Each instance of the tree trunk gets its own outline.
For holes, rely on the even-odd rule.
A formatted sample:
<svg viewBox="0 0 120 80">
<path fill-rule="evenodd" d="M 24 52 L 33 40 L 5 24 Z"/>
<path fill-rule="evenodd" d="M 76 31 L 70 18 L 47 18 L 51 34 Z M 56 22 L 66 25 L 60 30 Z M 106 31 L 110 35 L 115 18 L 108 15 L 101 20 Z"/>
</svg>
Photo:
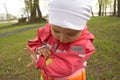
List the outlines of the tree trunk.
<svg viewBox="0 0 120 80">
<path fill-rule="evenodd" d="M 26 16 L 28 19 L 29 21 L 30 17 L 29 15 L 30 13 L 30 1 L 26 0 L 24 0 L 25 6 Z"/>
<path fill-rule="evenodd" d="M 37 22 L 42 20 L 42 16 L 39 6 L 39 0 L 32 0 L 34 1 L 30 0 L 31 4 L 31 11 L 30 22 Z"/>
<path fill-rule="evenodd" d="M 105 4 L 105 17 L 107 14 L 107 10 L 106 12 L 107 6 Z"/>
<path fill-rule="evenodd" d="M 32 2 L 30 3 L 32 3 L 31 7 L 31 11 L 30 22 L 36 22 L 36 9 L 35 0 Z M 32 1 L 33 0 L 31 0 L 31 1 Z"/>
<path fill-rule="evenodd" d="M 118 6 L 117 4 L 118 8 L 118 15 L 116 16 L 120 17 L 120 0 L 118 0 Z"/>
<path fill-rule="evenodd" d="M 113 16 L 116 16 L 116 0 L 114 0 L 113 10 L 114 8 L 113 12 Z M 120 0 L 118 0 L 118 1 L 119 1 Z"/>
<path fill-rule="evenodd" d="M 93 11 L 91 11 L 92 17 L 94 17 L 94 15 Z"/>
<path fill-rule="evenodd" d="M 38 15 L 38 19 L 41 20 L 42 20 L 42 15 L 40 10 L 39 1 L 40 0 L 36 0 L 36 7 Z"/>
<path fill-rule="evenodd" d="M 102 16 L 104 16 L 105 10 L 104 11 L 105 7 L 104 9 L 104 3 L 102 6 Z"/>
<path fill-rule="evenodd" d="M 7 21 L 9 21 L 8 12 L 8 10 L 6 6 L 6 3 L 4 3 L 5 13 L 6 11 L 6 17 Z"/>
<path fill-rule="evenodd" d="M 98 0 L 99 6 L 99 11 L 98 15 L 101 16 L 102 16 L 102 5 L 101 0 Z"/>
<path fill-rule="evenodd" d="M 103 5 L 99 4 L 99 16 L 102 16 L 101 12 L 102 13 L 101 9 L 102 11 L 102 6 Z"/>
</svg>

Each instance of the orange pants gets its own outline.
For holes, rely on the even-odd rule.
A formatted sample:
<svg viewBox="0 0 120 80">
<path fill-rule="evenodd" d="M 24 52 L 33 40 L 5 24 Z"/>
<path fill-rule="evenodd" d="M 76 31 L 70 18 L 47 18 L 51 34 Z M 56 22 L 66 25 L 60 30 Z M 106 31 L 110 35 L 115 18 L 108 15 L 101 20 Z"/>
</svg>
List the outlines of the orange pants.
<svg viewBox="0 0 120 80">
<path fill-rule="evenodd" d="M 43 70 L 40 70 L 41 74 L 40 80 L 54 80 L 56 79 L 46 77 L 46 76 Z"/>
<path fill-rule="evenodd" d="M 78 73 L 73 76 L 74 75 L 62 78 L 46 78 L 45 75 L 44 71 L 41 70 L 41 79 L 39 80 L 86 80 L 86 72 L 84 68 L 82 69 L 81 70 L 79 74 Z"/>
<path fill-rule="evenodd" d="M 65 79 L 68 80 L 86 80 L 86 73 L 87 72 L 83 71 L 81 73 L 71 78 Z"/>
</svg>

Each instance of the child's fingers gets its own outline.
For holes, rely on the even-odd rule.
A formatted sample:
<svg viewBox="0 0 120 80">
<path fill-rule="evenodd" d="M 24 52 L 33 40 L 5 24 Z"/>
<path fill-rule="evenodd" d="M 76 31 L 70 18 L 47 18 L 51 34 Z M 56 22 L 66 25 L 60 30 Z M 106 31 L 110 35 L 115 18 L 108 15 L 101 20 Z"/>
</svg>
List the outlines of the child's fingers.
<svg viewBox="0 0 120 80">
<path fill-rule="evenodd" d="M 24 49 L 28 54 L 34 54 L 34 51 L 27 45 Z"/>
<path fill-rule="evenodd" d="M 25 51 L 29 51 L 30 50 L 28 46 L 27 45 L 24 49 Z"/>
<path fill-rule="evenodd" d="M 28 51 L 34 51 L 27 45 L 26 47 Z"/>
<path fill-rule="evenodd" d="M 33 55 L 30 55 L 34 63 L 36 60 L 36 54 L 31 54 Z"/>
<path fill-rule="evenodd" d="M 31 63 L 27 64 L 28 69 L 29 68 L 35 65 L 34 64 L 32 61 Z"/>
<path fill-rule="evenodd" d="M 52 54 L 51 53 L 49 49 L 43 49 L 43 50 L 46 54 L 45 53 L 46 57 L 48 57 Z"/>
<path fill-rule="evenodd" d="M 50 53 L 51 54 L 49 49 L 45 48 L 43 48 L 38 51 L 38 52 L 46 58 L 49 57 Z"/>
<path fill-rule="evenodd" d="M 36 58 L 35 53 L 32 49 L 33 48 L 31 48 L 27 45 L 24 49 L 31 57 L 32 58 L 32 62 L 31 62 L 28 64 L 27 65 L 28 68 L 33 67 L 31 66 L 35 65 Z"/>
<path fill-rule="evenodd" d="M 36 63 L 36 59 L 32 59 L 32 60 L 33 61 L 28 64 L 27 65 L 28 68 L 34 66 Z"/>
</svg>

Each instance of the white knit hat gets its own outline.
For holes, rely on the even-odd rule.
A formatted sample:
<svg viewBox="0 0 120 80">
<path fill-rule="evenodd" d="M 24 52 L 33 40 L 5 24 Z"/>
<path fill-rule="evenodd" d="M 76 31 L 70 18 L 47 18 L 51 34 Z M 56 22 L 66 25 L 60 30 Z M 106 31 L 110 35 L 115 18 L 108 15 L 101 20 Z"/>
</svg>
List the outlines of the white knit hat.
<svg viewBox="0 0 120 80">
<path fill-rule="evenodd" d="M 59 26 L 63 28 L 66 28 L 76 30 L 83 30 L 85 26 L 86 25 L 88 20 L 90 19 L 91 15 L 92 1 L 90 0 L 50 0 L 49 7 L 48 7 L 49 23 L 52 24 Z"/>
</svg>

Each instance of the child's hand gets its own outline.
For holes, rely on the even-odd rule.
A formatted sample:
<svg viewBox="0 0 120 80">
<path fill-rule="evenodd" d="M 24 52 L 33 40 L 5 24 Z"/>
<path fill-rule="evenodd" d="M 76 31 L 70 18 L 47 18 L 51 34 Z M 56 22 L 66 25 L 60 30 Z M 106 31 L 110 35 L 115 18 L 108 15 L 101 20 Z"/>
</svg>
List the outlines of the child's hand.
<svg viewBox="0 0 120 80">
<path fill-rule="evenodd" d="M 48 58 L 51 54 L 50 50 L 49 49 L 44 47 L 44 48 L 37 49 L 37 53 L 40 55 L 42 55 L 46 58 Z"/>
<path fill-rule="evenodd" d="M 27 66 L 27 67 L 31 67 L 31 66 L 35 65 L 36 61 L 36 55 L 34 51 L 28 46 L 27 46 L 23 49 L 31 56 L 32 60 Z"/>
</svg>

